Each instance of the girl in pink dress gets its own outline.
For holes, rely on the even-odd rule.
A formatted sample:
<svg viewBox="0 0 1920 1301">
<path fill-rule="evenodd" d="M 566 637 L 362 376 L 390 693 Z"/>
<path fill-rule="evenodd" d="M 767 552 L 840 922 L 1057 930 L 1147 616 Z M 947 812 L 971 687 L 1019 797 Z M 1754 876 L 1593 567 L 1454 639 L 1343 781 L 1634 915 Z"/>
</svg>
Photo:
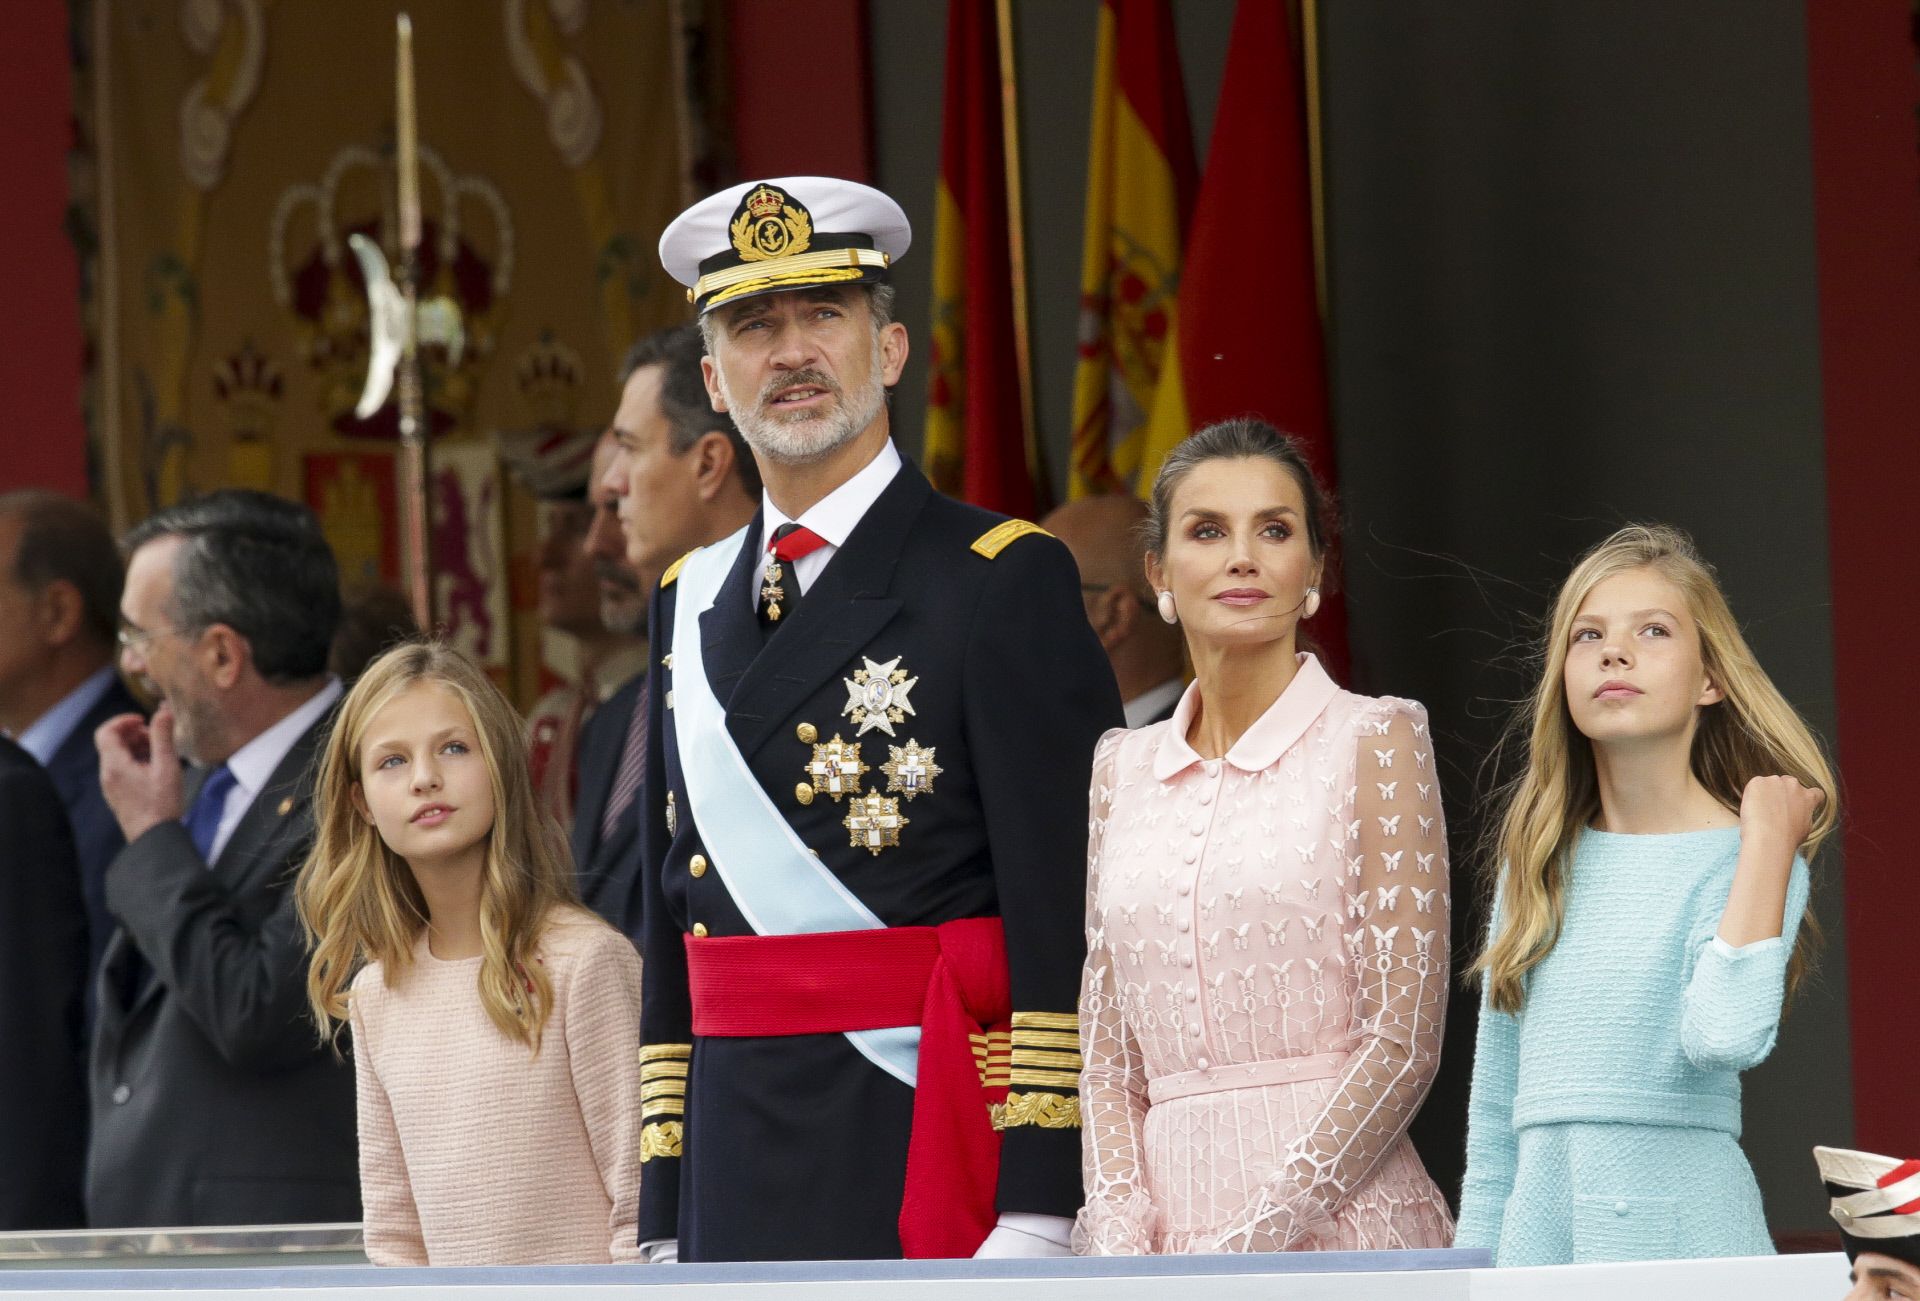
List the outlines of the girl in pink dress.
<svg viewBox="0 0 1920 1301">
<path fill-rule="evenodd" d="M 1238 420 L 1203 429 L 1170 454 L 1153 487 L 1146 568 L 1164 619 L 1182 622 L 1196 676 L 1170 721 L 1104 737 L 1095 757 L 1090 840 L 1088 940 L 1081 1013 L 1084 1173 L 1088 1200 L 1075 1227 L 1082 1254 L 1443 1247 L 1452 1239 L 1448 1208 L 1405 1137 L 1438 1063 L 1448 986 L 1449 865 L 1427 714 L 1414 701 L 1356 696 L 1337 687 L 1313 655 L 1296 651 L 1298 624 L 1316 613 L 1328 539 L 1327 506 L 1297 443 L 1257 420 Z"/>
</svg>

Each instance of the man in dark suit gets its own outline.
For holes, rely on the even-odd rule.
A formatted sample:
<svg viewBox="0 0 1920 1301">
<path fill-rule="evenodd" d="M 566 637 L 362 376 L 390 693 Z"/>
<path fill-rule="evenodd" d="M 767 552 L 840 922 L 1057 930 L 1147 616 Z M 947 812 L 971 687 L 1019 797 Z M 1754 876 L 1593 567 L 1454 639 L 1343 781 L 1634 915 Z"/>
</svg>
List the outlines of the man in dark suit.
<svg viewBox="0 0 1920 1301">
<path fill-rule="evenodd" d="M 709 396 L 751 443 L 765 483 L 761 512 L 734 536 L 683 558 L 664 575 L 653 609 L 645 850 L 641 1239 L 656 1260 L 1064 1255 L 1081 1194 L 1076 1002 L 1083 962 L 1089 776 L 1097 737 L 1121 720 L 1119 694 L 1083 614 L 1071 555 L 1041 529 L 941 497 L 893 446 L 886 397 L 908 355 L 886 275 L 909 241 L 904 214 L 885 194 L 846 181 L 799 178 L 737 186 L 684 212 L 662 237 L 663 259 L 701 309 Z"/>
<path fill-rule="evenodd" d="M 89 925 L 91 961 L 95 970 L 114 925 L 105 907 L 104 880 L 107 867 L 125 843 L 120 829 L 101 793 L 94 733 L 105 720 L 141 708 L 114 673 L 113 658 L 123 571 L 121 556 L 103 519 L 89 506 L 45 490 L 25 490 L 0 496 L 0 730 L 14 739 L 50 773 L 71 829 Z M 87 1000 L 89 1028 L 93 1014 L 90 981 Z"/>
<path fill-rule="evenodd" d="M 1183 674 L 1183 641 L 1178 629 L 1160 619 L 1145 579 L 1143 526 L 1147 517 L 1146 503 L 1123 494 L 1089 496 L 1059 506 L 1041 523 L 1067 546 L 1076 561 L 1086 615 L 1110 662 L 1123 702 L 1127 728 L 1139 728 L 1171 717 L 1186 686 Z"/>
<path fill-rule="evenodd" d="M 0 1199 L 0 1231 L 71 1228 L 84 1225 L 80 1193 L 86 1131 L 81 1049 L 81 1000 L 87 974 L 86 921 L 67 823 L 48 775 L 22 747 L 0 737 L 0 1063 Z"/>
<path fill-rule="evenodd" d="M 353 1074 L 318 1039 L 305 1000 L 306 958 L 290 887 L 312 839 L 311 770 L 341 689 L 324 667 L 340 609 L 335 561 L 310 511 L 265 494 L 228 490 L 160 512 L 132 531 L 122 612 L 124 668 L 149 680 L 161 701 L 150 726 L 135 714 L 113 719 L 99 730 L 102 786 L 129 842 L 107 873 L 107 904 L 119 923 L 103 963 L 90 1083 L 93 1125 L 86 1184 L 88 1215 L 95 1226 L 233 1224 L 358 1219 Z M 195 765 L 183 782 L 179 756 Z"/>
<path fill-rule="evenodd" d="M 700 367 L 705 348 L 695 327 L 679 326 L 644 336 L 623 360 L 621 400 L 612 425 L 596 449 L 589 496 L 597 512 L 586 543 L 602 573 L 602 618 L 631 620 L 635 632 L 645 635 L 645 602 L 635 618 L 625 584 L 630 580 L 650 595 L 666 566 L 689 550 L 722 539 L 751 519 L 761 484 L 749 450 L 730 417 L 711 408 Z M 581 743 L 579 801 L 572 829 L 572 845 L 583 900 L 640 943 L 639 818 L 647 729 L 645 671 L 615 692 L 586 722 Z"/>
</svg>

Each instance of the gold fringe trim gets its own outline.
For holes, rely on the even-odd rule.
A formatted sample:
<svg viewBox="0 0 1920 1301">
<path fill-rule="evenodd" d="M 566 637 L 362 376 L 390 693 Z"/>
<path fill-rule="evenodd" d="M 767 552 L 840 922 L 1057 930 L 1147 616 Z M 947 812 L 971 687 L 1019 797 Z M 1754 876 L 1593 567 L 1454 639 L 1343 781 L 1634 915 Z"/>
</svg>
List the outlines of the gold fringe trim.
<svg viewBox="0 0 1920 1301">
<path fill-rule="evenodd" d="M 1061 1031 L 1023 1030 L 1015 1033 L 1013 1041 L 1016 1045 L 1031 1048 L 1052 1048 L 1072 1051 L 1078 1053 L 1081 1047 L 1078 1033 Z"/>
<path fill-rule="evenodd" d="M 659 1043 L 642 1046 L 639 1051 L 639 1059 L 642 1064 L 653 1061 L 671 1059 L 685 1060 L 690 1058 L 692 1044 Z"/>
<path fill-rule="evenodd" d="M 685 1102 L 683 1096 L 651 1100 L 643 1103 L 641 1119 L 645 1121 L 655 1116 L 674 1116 L 685 1115 Z"/>
<path fill-rule="evenodd" d="M 642 1101 L 658 1097 L 684 1097 L 686 1088 L 684 1082 L 670 1079 L 642 1082 L 640 1096 Z"/>
<path fill-rule="evenodd" d="M 672 1121 L 644 1126 L 641 1135 L 640 1163 L 644 1164 L 655 1158 L 678 1158 L 682 1156 L 683 1127 L 681 1122 Z"/>
<path fill-rule="evenodd" d="M 1010 1059 L 1011 1065 L 1078 1072 L 1082 1067 L 1081 1055 L 1077 1051 L 1071 1052 L 1017 1048 L 1012 1051 Z"/>
</svg>

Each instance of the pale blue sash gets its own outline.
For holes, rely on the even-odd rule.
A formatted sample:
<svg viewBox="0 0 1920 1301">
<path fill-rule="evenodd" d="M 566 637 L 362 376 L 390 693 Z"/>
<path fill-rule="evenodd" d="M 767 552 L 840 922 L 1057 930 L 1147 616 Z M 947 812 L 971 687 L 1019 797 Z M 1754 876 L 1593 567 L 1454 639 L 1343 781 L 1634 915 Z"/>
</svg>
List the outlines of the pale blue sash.
<svg viewBox="0 0 1920 1301">
<path fill-rule="evenodd" d="M 724 708 L 714 695 L 704 666 L 700 615 L 713 606 L 748 531 L 744 528 L 723 541 L 691 554 L 680 568 L 672 649 L 672 704 L 681 770 L 690 810 L 710 863 L 754 932 L 764 935 L 836 932 L 880 928 L 885 925 L 799 839 L 766 794 L 726 729 Z M 910 1086 L 916 1083 L 920 1029 L 917 1025 L 846 1033 L 846 1038 L 873 1063 Z"/>
</svg>

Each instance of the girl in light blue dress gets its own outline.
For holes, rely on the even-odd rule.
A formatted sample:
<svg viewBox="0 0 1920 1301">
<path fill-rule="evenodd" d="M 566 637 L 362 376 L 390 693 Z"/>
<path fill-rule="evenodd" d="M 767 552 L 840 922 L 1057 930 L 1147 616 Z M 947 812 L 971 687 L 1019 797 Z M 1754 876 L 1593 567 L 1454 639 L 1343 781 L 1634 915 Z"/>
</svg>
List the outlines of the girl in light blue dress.
<svg viewBox="0 0 1920 1301">
<path fill-rule="evenodd" d="M 1483 991 L 1470 1106 L 1468 1160 L 1455 1245 L 1491 1249 L 1500 1266 L 1772 1253 L 1756 1181 L 1740 1149 L 1740 1074 L 1772 1050 L 1783 1004 L 1804 970 L 1815 927 L 1802 924 L 1809 891 L 1807 863 L 1837 822 L 1834 777 L 1815 737 L 1758 666 L 1712 574 L 1684 534 L 1667 527 L 1628 527 L 1606 540 L 1578 564 L 1557 597 L 1544 650 L 1543 677 L 1523 721 L 1528 763 L 1507 794 L 1493 859 L 1499 866 L 1489 943 L 1474 967 Z"/>
</svg>

